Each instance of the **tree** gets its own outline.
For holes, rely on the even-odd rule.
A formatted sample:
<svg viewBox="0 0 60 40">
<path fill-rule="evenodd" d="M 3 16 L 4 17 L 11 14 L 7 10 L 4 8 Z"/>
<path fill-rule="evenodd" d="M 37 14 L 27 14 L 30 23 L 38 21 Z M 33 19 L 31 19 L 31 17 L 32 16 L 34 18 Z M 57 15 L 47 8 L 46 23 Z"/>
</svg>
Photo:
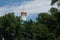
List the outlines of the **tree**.
<svg viewBox="0 0 60 40">
<path fill-rule="evenodd" d="M 29 21 L 25 22 L 24 27 L 25 27 L 24 34 L 24 40 L 32 40 L 32 35 L 33 37 L 32 30 L 32 26 L 34 23 L 35 22 L 30 19 Z"/>
<path fill-rule="evenodd" d="M 51 5 L 55 4 L 58 0 L 52 0 Z"/>
<path fill-rule="evenodd" d="M 3 37 L 7 40 L 14 40 L 16 37 L 21 26 L 21 24 L 20 17 L 17 17 L 13 14 L 15 13 L 10 13 L 6 14 L 6 15 L 1 17 L 0 24 L 1 27 L 0 27 L 2 30 L 2 37 Z M 19 29 L 18 30 L 18 28 L 19 28 Z"/>
<path fill-rule="evenodd" d="M 40 13 L 40 14 L 38 14 L 37 21 L 36 22 L 37 22 L 37 26 L 40 25 L 41 28 L 43 25 L 46 25 L 44 27 L 46 27 L 48 31 L 48 35 L 49 37 L 46 38 L 46 40 L 55 40 L 56 37 L 55 37 L 55 33 L 54 33 L 56 28 L 55 28 L 56 26 L 55 26 L 55 20 L 54 20 L 54 16 L 48 13 Z M 45 38 L 43 39 L 42 40 L 45 40 Z M 43 25 L 40 25 L 40 24 L 43 24 Z M 40 33 L 42 30 L 41 30 Z M 43 33 L 41 34 L 42 35 Z M 41 40 L 41 37 L 40 40 Z M 40 29 L 40 28 L 39 29 Z M 46 37 L 46 36 L 45 36 Z M 48 39 L 49 38 L 49 39 Z"/>
<path fill-rule="evenodd" d="M 53 15 L 53 20 L 55 21 L 54 25 L 55 29 L 55 36 L 57 37 L 56 40 L 60 38 L 60 31 L 59 33 L 60 29 L 59 31 L 60 27 L 60 20 L 59 16 L 60 18 L 60 13 L 57 8 L 51 8 L 50 10 L 52 17 Z M 52 22 L 53 22 L 53 21 L 52 20 Z"/>
</svg>

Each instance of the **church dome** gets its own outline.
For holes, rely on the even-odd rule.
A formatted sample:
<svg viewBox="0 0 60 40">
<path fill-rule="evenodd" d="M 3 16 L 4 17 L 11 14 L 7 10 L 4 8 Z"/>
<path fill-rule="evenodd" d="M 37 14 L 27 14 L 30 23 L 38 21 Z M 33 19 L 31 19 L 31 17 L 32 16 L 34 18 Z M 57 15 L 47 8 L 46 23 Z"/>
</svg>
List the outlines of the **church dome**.
<svg viewBox="0 0 60 40">
<path fill-rule="evenodd" d="M 21 14 L 27 14 L 27 12 L 26 11 L 22 11 Z"/>
</svg>

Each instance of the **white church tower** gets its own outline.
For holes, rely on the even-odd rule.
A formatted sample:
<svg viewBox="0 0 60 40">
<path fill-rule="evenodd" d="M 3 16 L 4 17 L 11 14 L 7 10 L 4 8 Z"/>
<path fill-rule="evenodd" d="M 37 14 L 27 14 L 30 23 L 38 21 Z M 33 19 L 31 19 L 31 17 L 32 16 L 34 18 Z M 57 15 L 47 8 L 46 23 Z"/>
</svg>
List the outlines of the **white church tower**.
<svg viewBox="0 0 60 40">
<path fill-rule="evenodd" d="M 25 4 L 23 4 L 23 9 L 21 13 L 21 19 L 22 21 L 26 21 L 27 12 L 25 10 Z"/>
</svg>

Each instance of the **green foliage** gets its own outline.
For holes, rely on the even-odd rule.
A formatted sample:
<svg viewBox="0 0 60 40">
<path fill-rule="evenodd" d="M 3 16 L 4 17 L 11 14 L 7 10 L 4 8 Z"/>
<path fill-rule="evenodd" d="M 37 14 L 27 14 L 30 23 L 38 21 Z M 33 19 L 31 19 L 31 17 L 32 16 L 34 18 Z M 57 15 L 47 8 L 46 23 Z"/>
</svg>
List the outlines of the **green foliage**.
<svg viewBox="0 0 60 40">
<path fill-rule="evenodd" d="M 55 4 L 58 0 L 52 0 L 51 5 Z"/>
<path fill-rule="evenodd" d="M 58 9 L 57 8 L 53 8 L 53 7 L 48 11 L 53 14 L 58 12 Z"/>
<path fill-rule="evenodd" d="M 51 13 L 42 13 L 38 14 L 38 18 L 37 16 L 36 21 L 35 23 L 31 18 L 29 21 L 25 21 L 22 25 L 22 21 L 21 21 L 19 16 L 15 16 L 14 13 L 10 13 L 6 14 L 5 15 L 0 17 L 0 39 L 2 40 L 3 37 L 5 40 L 60 40 L 60 11 L 59 13 L 58 9 L 54 8 L 52 8 L 48 11 Z"/>
</svg>

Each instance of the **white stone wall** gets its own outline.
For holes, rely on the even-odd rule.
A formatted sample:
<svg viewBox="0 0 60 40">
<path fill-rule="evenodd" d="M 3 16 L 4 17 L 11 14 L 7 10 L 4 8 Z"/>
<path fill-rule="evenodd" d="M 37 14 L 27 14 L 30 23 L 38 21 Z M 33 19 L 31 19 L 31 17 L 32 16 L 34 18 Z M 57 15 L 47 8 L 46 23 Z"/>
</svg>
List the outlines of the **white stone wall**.
<svg viewBox="0 0 60 40">
<path fill-rule="evenodd" d="M 21 20 L 26 21 L 26 16 L 21 16 Z"/>
</svg>

